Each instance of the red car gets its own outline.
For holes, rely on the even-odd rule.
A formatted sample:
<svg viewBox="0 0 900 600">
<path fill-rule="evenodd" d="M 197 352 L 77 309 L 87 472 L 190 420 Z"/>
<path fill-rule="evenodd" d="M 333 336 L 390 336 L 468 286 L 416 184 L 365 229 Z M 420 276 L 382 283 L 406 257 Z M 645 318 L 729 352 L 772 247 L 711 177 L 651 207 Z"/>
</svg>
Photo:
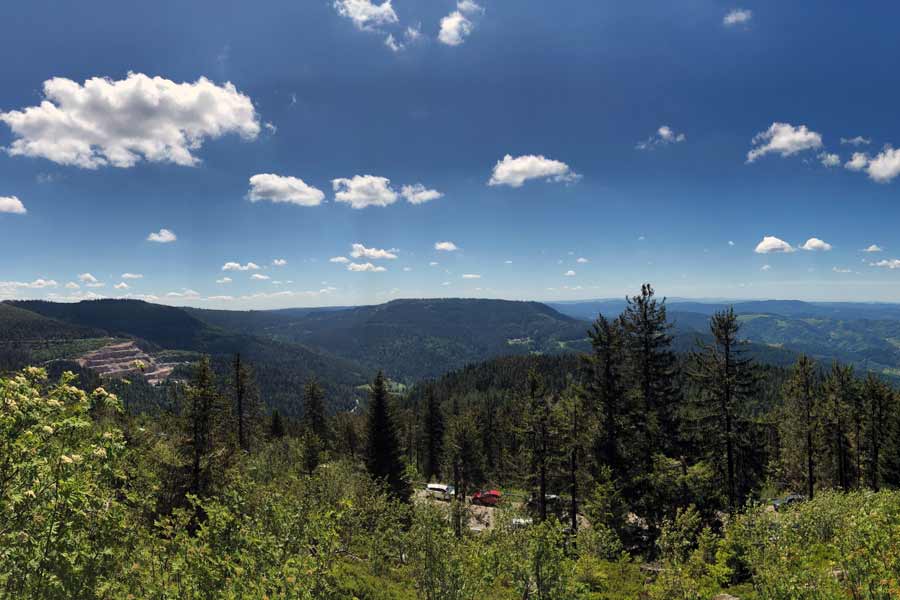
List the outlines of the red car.
<svg viewBox="0 0 900 600">
<path fill-rule="evenodd" d="M 501 501 L 502 493 L 498 490 L 488 490 L 486 491 L 479 491 L 474 494 L 471 499 L 472 504 L 476 504 L 484 506 L 495 506 Z"/>
</svg>

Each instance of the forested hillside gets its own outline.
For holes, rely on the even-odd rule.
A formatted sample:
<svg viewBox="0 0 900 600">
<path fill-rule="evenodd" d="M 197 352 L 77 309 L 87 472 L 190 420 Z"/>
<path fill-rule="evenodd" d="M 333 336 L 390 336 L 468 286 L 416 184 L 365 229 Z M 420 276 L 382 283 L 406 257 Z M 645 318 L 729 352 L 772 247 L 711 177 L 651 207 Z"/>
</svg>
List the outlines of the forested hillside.
<svg viewBox="0 0 900 600">
<path fill-rule="evenodd" d="M 77 344 L 64 346 L 65 352 L 58 352 L 50 358 L 71 360 L 86 352 L 100 347 L 93 338 L 105 335 L 132 338 L 148 342 L 150 349 L 160 352 L 177 350 L 188 352 L 187 359 L 195 360 L 201 354 L 211 355 L 215 369 L 222 375 L 227 375 L 233 355 L 240 354 L 257 369 L 260 389 L 271 408 L 276 408 L 287 414 L 297 414 L 295 391 L 312 377 L 319 377 L 327 388 L 335 408 L 352 407 L 365 394 L 357 388 L 372 374 L 369 370 L 351 361 L 299 345 L 244 333 L 236 333 L 211 326 L 195 318 L 182 309 L 134 300 L 96 300 L 69 304 L 34 301 L 0 304 L 18 317 L 14 320 L 0 320 L 0 339 L 6 339 L 7 323 L 17 331 L 23 329 L 21 322 L 36 322 L 40 327 L 36 329 L 46 339 L 45 344 L 58 344 L 59 340 L 78 340 Z M 23 350 L 21 346 L 11 346 L 6 361 L 7 368 L 17 368 L 33 362 L 43 363 L 44 354 L 34 354 L 33 345 Z M 142 403 L 153 402 L 152 398 L 143 397 Z M 161 392 L 159 402 L 166 400 Z"/>
<path fill-rule="evenodd" d="M 820 365 L 803 355 L 788 369 L 757 364 L 739 341 L 742 323 L 730 309 L 710 317 L 707 341 L 688 355 L 676 353 L 666 307 L 646 285 L 619 316 L 599 317 L 591 324 L 589 353 L 503 357 L 461 369 L 406 391 L 377 373 L 366 388 L 370 398 L 363 410 L 328 412 L 332 392 L 309 376 L 294 390 L 298 419 L 270 411 L 260 374 L 236 356 L 223 376 L 203 357 L 189 371 L 187 381 L 166 384 L 172 401 L 143 416 L 124 413 L 119 397 L 92 381 L 65 374 L 57 384 L 42 369 L 28 368 L 0 380 L 0 593 L 26 598 L 276 598 L 402 600 L 416 598 L 478 600 L 488 596 L 508 600 L 700 600 L 726 594 L 745 600 L 896 598 L 900 553 L 900 396 L 884 381 L 840 364 Z M 426 481 L 452 484 L 442 501 L 425 494 Z"/>
<path fill-rule="evenodd" d="M 824 362 L 835 360 L 848 363 L 861 370 L 870 370 L 894 379 L 900 378 L 900 305 L 879 303 L 811 303 L 796 301 L 776 301 L 772 300 L 729 303 L 676 301 L 669 303 L 669 316 L 679 335 L 686 335 L 690 332 L 705 333 L 707 319 L 716 311 L 732 307 L 742 323 L 741 338 L 756 345 L 756 356 L 768 363 L 784 365 L 793 360 L 797 353 L 804 353 Z M 605 314 L 615 314 L 621 310 L 624 302 L 615 300 L 553 304 L 555 308 L 566 314 L 580 318 L 593 318 L 599 310 Z"/>
<path fill-rule="evenodd" d="M 569 343 L 585 339 L 586 323 L 567 317 L 540 303 L 466 299 L 435 299 L 431 300 L 396 300 L 380 305 L 337 310 L 252 312 L 248 313 L 229 313 L 225 311 L 192 311 L 198 318 L 239 331 L 268 335 L 273 338 L 318 348 L 358 362 L 372 369 L 382 368 L 393 378 L 411 382 L 424 377 L 432 377 L 462 366 L 496 356 L 540 352 L 558 352 L 569 349 Z"/>
</svg>

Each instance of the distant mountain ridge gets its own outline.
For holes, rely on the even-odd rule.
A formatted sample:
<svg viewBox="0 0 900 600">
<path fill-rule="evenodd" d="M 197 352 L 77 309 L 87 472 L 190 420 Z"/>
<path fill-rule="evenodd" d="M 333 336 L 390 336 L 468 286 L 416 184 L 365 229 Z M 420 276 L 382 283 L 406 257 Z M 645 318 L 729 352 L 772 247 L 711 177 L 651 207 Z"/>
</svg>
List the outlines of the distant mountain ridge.
<svg viewBox="0 0 900 600">
<path fill-rule="evenodd" d="M 392 379 L 408 384 L 504 356 L 550 355 L 590 350 L 586 330 L 599 312 L 612 317 L 623 311 L 625 300 L 546 304 L 537 302 L 452 298 L 448 299 L 404 299 L 371 306 L 250 311 L 230 311 L 172 307 L 131 300 L 99 300 L 68 304 L 39 301 L 9 301 L 0 305 L 0 351 L 15 344 L 16 352 L 8 354 L 17 365 L 28 357 L 29 348 L 15 339 L 77 340 L 53 346 L 61 352 L 67 348 L 92 349 L 103 341 L 79 342 L 88 338 L 131 338 L 165 349 L 213 355 L 224 374 L 231 355 L 238 352 L 257 367 L 261 386 L 272 404 L 288 414 L 296 414 L 303 385 L 314 375 L 326 385 L 333 405 L 348 406 L 365 397 L 364 385 L 380 368 Z M 750 355 L 760 361 L 781 366 L 792 363 L 800 351 L 809 354 L 825 364 L 833 359 L 900 378 L 900 305 L 841 303 L 811 303 L 778 300 L 734 303 L 742 324 L 741 336 Z M 678 300 L 667 303 L 669 319 L 673 324 L 674 348 L 681 353 L 696 349 L 698 341 L 709 341 L 709 316 L 729 304 Z"/>
<path fill-rule="evenodd" d="M 900 304 L 882 303 L 826 302 L 808 302 L 792 300 L 761 300 L 733 302 L 702 302 L 683 300 L 667 301 L 668 316 L 680 332 L 693 331 L 707 334 L 709 316 L 717 311 L 733 307 L 741 322 L 740 337 L 755 344 L 797 353 L 804 353 L 826 363 L 836 359 L 852 365 L 861 370 L 871 370 L 896 379 L 900 376 Z M 619 314 L 625 305 L 625 300 L 594 300 L 582 302 L 552 303 L 556 309 L 576 318 L 590 318 L 600 312 L 608 316 Z"/>
<path fill-rule="evenodd" d="M 212 356 L 218 372 L 230 377 L 229 364 L 234 353 L 240 353 L 256 370 L 260 388 L 272 406 L 277 407 L 286 414 L 298 414 L 303 385 L 313 377 L 320 379 L 328 392 L 333 403 L 339 406 L 352 406 L 362 394 L 358 388 L 369 380 L 373 373 L 355 362 L 304 346 L 212 326 L 197 318 L 184 309 L 141 301 L 104 299 L 69 303 L 57 303 L 42 301 L 10 301 L 0 305 L 38 317 L 47 339 L 54 339 L 52 324 L 56 324 L 57 334 L 61 337 L 73 331 L 84 331 L 87 338 L 102 335 L 137 338 L 161 349 L 179 350 Z M 0 319 L 0 340 L 6 337 L 4 326 L 10 324 Z"/>
<path fill-rule="evenodd" d="M 587 326 L 583 321 L 564 315 L 544 304 L 536 302 L 453 298 L 447 299 L 401 299 L 378 305 L 326 310 L 322 309 L 299 312 L 271 311 L 246 313 L 189 309 L 190 314 L 211 324 L 228 325 L 241 332 L 251 331 L 279 340 L 311 346 L 358 362 L 372 369 L 382 369 L 392 377 L 410 382 L 426 377 L 432 377 L 465 365 L 501 355 L 565 351 L 568 343 L 585 339 Z"/>
</svg>

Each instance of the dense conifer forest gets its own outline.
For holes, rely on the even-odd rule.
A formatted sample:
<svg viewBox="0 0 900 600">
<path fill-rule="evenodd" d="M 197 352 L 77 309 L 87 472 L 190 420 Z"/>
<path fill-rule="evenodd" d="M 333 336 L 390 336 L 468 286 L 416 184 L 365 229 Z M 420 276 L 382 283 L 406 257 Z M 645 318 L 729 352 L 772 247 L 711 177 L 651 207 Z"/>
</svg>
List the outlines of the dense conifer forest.
<svg viewBox="0 0 900 600">
<path fill-rule="evenodd" d="M 218 366 L 202 355 L 165 386 L 28 367 L 0 378 L 0 596 L 12 598 L 186 598 L 531 599 L 714 598 L 891 598 L 900 595 L 900 398 L 887 381 L 836 362 L 823 365 L 801 354 L 790 368 L 760 364 L 748 354 L 734 310 L 723 308 L 709 317 L 708 332 L 689 353 L 676 353 L 665 303 L 645 284 L 619 314 L 599 314 L 589 329 L 589 352 L 500 357 L 405 387 L 377 372 L 364 389 L 369 400 L 347 412 L 328 400 L 328 383 L 310 375 L 295 385 L 290 415 L 268 400 L 260 381 L 266 371 L 258 355 L 237 353 Z M 474 493 L 499 490 L 497 503 L 473 502 Z M 452 486 L 436 498 L 425 492 L 428 483 Z M 140 395 L 160 397 L 166 400 L 139 404 Z"/>
</svg>

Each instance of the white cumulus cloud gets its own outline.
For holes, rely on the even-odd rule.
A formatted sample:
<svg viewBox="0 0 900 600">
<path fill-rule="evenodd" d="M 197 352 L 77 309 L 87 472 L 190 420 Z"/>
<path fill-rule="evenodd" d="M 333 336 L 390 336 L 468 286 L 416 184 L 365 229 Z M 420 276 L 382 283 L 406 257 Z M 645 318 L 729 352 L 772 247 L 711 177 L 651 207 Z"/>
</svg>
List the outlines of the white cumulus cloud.
<svg viewBox="0 0 900 600">
<path fill-rule="evenodd" d="M 369 175 L 357 175 L 351 178 L 339 178 L 332 180 L 332 183 L 336 201 L 347 203 L 354 209 L 361 209 L 371 206 L 384 207 L 394 203 L 398 198 L 397 192 L 390 187 L 390 179 Z"/>
<path fill-rule="evenodd" d="M 475 26 L 473 18 L 478 15 L 483 14 L 484 10 L 482 7 L 472 0 L 461 0 L 457 2 L 457 9 L 441 19 L 440 24 L 440 30 L 438 36 L 439 41 L 445 45 L 454 46 L 461 45 L 472 32 Z"/>
<path fill-rule="evenodd" d="M 572 277 L 576 276 L 576 272 L 573 270 L 569 270 L 564 273 L 564 276 L 568 277 Z"/>
<path fill-rule="evenodd" d="M 329 259 L 329 262 L 336 263 L 346 263 L 350 262 L 349 259 L 343 256 L 337 256 Z"/>
<path fill-rule="evenodd" d="M 251 276 L 252 281 L 253 280 L 259 280 L 261 281 L 268 280 L 271 278 L 267 275 L 256 273 Z"/>
<path fill-rule="evenodd" d="M 488 183 L 489 186 L 506 185 L 516 188 L 520 187 L 528 180 L 539 178 L 546 178 L 550 181 L 569 183 L 574 183 L 582 177 L 571 170 L 569 166 L 563 162 L 547 158 L 542 155 L 524 155 L 515 158 L 508 154 L 503 159 L 497 162 L 493 169 L 492 176 Z"/>
<path fill-rule="evenodd" d="M 123 281 L 119 283 L 114 285 L 113 287 L 118 290 L 122 290 L 129 289 L 130 286 L 125 282 Z"/>
<path fill-rule="evenodd" d="M 440 242 L 436 242 L 434 246 L 434 250 L 442 251 L 451 252 L 459 250 L 459 247 L 454 243 L 450 241 L 444 241 Z"/>
<path fill-rule="evenodd" d="M 0 213 L 22 214 L 26 214 L 27 211 L 23 203 L 15 196 L 0 196 Z"/>
<path fill-rule="evenodd" d="M 775 122 L 766 131 L 755 135 L 751 143 L 755 146 L 747 153 L 747 162 L 751 163 L 760 157 L 770 153 L 776 153 L 784 157 L 790 156 L 802 151 L 822 148 L 822 138 L 820 134 L 810 130 L 804 125 L 796 126 L 786 123 Z"/>
<path fill-rule="evenodd" d="M 174 232 L 166 228 L 162 228 L 157 232 L 151 232 L 146 239 L 149 241 L 159 243 L 170 243 L 176 241 L 177 237 Z"/>
<path fill-rule="evenodd" d="M 347 265 L 347 270 L 354 272 L 382 272 L 386 271 L 386 268 L 382 266 L 377 266 L 369 262 L 363 263 L 354 263 L 352 262 Z"/>
<path fill-rule="evenodd" d="M 391 0 L 386 0 L 380 4 L 376 4 L 368 0 L 335 0 L 334 7 L 340 15 L 351 20 L 358 29 L 366 31 L 376 31 L 379 27 L 397 23 L 399 20 L 392 6 Z"/>
<path fill-rule="evenodd" d="M 474 274 L 466 273 L 468 274 L 463 274 L 462 277 L 464 279 L 480 279 L 482 275 L 478 274 Z"/>
<path fill-rule="evenodd" d="M 15 156 L 41 157 L 60 164 L 92 169 L 107 166 L 130 168 L 142 160 L 192 166 L 200 161 L 193 153 L 202 147 L 204 141 L 235 132 L 245 139 L 255 139 L 260 131 L 260 124 L 251 98 L 239 92 L 231 82 L 220 86 L 203 77 L 192 83 L 177 83 L 161 77 L 151 77 L 138 73 L 131 73 L 123 80 L 96 78 L 86 80 L 83 85 L 66 78 L 54 78 L 44 82 L 42 103 L 21 110 L 0 113 L 0 120 L 8 124 L 15 138 L 6 152 Z"/>
<path fill-rule="evenodd" d="M 276 267 L 284 266 L 288 264 L 286 259 L 280 258 L 276 259 L 275 258 L 272 262 L 273 266 L 278 266 Z"/>
<path fill-rule="evenodd" d="M 259 270 L 260 266 L 252 262 L 249 262 L 243 265 L 238 262 L 226 262 L 221 269 L 223 271 L 240 271 Z"/>
<path fill-rule="evenodd" d="M 892 270 L 896 269 L 900 269 L 900 259 L 886 259 L 877 262 L 871 263 L 870 262 L 871 266 L 890 269 Z"/>
<path fill-rule="evenodd" d="M 839 166 L 841 161 L 838 154 L 834 153 L 822 152 L 818 156 L 822 165 L 830 168 Z"/>
<path fill-rule="evenodd" d="M 396 250 L 389 250 L 374 248 L 368 248 L 359 243 L 353 243 L 350 256 L 354 258 L 364 258 L 372 260 L 387 259 L 396 259 L 397 255 L 395 254 Z"/>
<path fill-rule="evenodd" d="M 887 183 L 891 181 L 900 174 L 900 150 L 888 147 L 871 159 L 868 165 L 867 172 L 870 178 L 875 181 L 881 183 Z"/>
<path fill-rule="evenodd" d="M 252 203 L 266 200 L 276 203 L 288 203 L 308 207 L 317 206 L 321 204 L 325 196 L 324 192 L 307 184 L 301 179 L 289 176 L 283 176 L 267 173 L 253 175 L 249 180 L 250 186 L 248 196 Z"/>
<path fill-rule="evenodd" d="M 410 204 L 420 204 L 443 197 L 445 194 L 433 189 L 428 189 L 421 183 L 410 185 L 404 185 L 401 189 L 401 194 Z"/>
<path fill-rule="evenodd" d="M 440 29 L 438 38 L 441 43 L 451 46 L 457 46 L 463 43 L 473 30 L 474 26 L 471 20 L 460 11 L 457 10 L 442 18 L 440 22 Z"/>
<path fill-rule="evenodd" d="M 586 258 L 584 257 L 580 257 L 575 261 L 578 263 L 584 264 L 589 262 L 590 261 Z"/>
<path fill-rule="evenodd" d="M 122 274 L 121 275 L 121 279 L 131 279 L 133 280 L 138 279 L 142 279 L 144 274 L 140 274 L 127 272 Z"/>
<path fill-rule="evenodd" d="M 871 244 L 871 245 L 864 249 L 863 251 L 869 253 L 875 253 L 882 252 L 884 248 L 882 248 L 876 244 Z"/>
<path fill-rule="evenodd" d="M 752 18 L 752 10 L 738 8 L 730 11 L 723 17 L 723 24 L 728 27 L 749 22 Z"/>
<path fill-rule="evenodd" d="M 228 277 L 222 277 L 224 278 L 217 279 L 216 282 L 218 284 L 228 284 L 232 282 L 232 278 Z"/>
<path fill-rule="evenodd" d="M 850 160 L 845 163 L 845 168 L 854 171 L 860 171 L 866 168 L 869 163 L 869 157 L 867 153 L 861 152 L 854 152 L 852 155 Z"/>
<path fill-rule="evenodd" d="M 778 253 L 789 253 L 794 251 L 794 248 L 789 244 L 783 240 L 774 236 L 764 236 L 763 240 L 755 248 L 754 252 L 759 254 Z"/>
<path fill-rule="evenodd" d="M 807 251 L 829 251 L 832 249 L 832 245 L 820 239 L 815 237 L 810 237 L 800 248 Z"/>
</svg>

